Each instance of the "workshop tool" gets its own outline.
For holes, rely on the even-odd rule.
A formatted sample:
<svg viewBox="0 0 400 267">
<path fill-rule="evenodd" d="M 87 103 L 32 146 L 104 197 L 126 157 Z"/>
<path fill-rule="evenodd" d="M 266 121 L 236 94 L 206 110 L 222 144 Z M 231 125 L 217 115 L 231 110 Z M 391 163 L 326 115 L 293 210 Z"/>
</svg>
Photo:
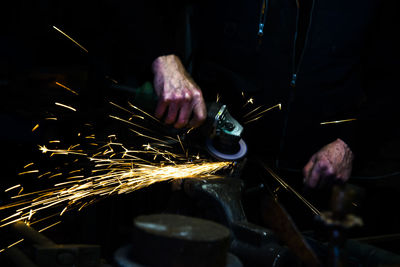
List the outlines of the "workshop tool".
<svg viewBox="0 0 400 267">
<path fill-rule="evenodd" d="M 233 255 L 228 252 L 230 234 L 228 228 L 220 224 L 208 220 L 175 214 L 151 214 L 149 215 L 142 215 L 135 218 L 133 224 L 132 243 L 116 251 L 114 258 L 119 267 L 123 267 L 140 265 L 149 266 L 189 266 L 242 267 L 239 260 Z"/>
<path fill-rule="evenodd" d="M 287 247 L 281 245 L 275 234 L 270 230 L 255 224 L 249 222 L 245 214 L 241 200 L 244 186 L 243 180 L 236 177 L 226 177 L 222 179 L 192 180 L 184 182 L 184 189 L 186 193 L 191 199 L 195 201 L 195 205 L 199 211 L 199 217 L 211 220 L 222 224 L 229 228 L 231 232 L 230 252 L 239 257 L 245 266 L 300 266 L 300 262 L 290 251 Z"/>
<path fill-rule="evenodd" d="M 243 127 L 237 120 L 232 117 L 227 108 L 227 106 L 216 102 L 206 103 L 207 109 L 207 118 L 205 123 L 200 127 L 200 131 L 205 139 L 202 144 L 210 155 L 219 160 L 224 161 L 237 161 L 243 158 L 247 152 L 247 145 L 241 137 L 243 131 Z M 118 90 L 130 92 L 133 96 L 133 104 L 151 113 L 155 110 L 157 102 L 157 97 L 151 82 L 145 82 L 141 87 L 132 87 L 111 82 L 110 87 Z M 179 132 L 183 135 L 189 129 L 184 129 Z"/>
<path fill-rule="evenodd" d="M 208 139 L 207 137 L 206 144 L 207 150 L 214 158 L 221 160 L 235 161 L 244 157 L 247 152 L 247 145 L 241 137 L 243 130 L 243 128 L 238 121 L 231 116 L 226 106 L 226 105 L 214 102 L 207 104 L 208 116 L 204 127 L 209 130 L 206 132 Z"/>
<path fill-rule="evenodd" d="M 96 245 L 74 244 L 57 244 L 47 237 L 26 224 L 22 222 L 17 222 L 11 225 L 11 229 L 16 233 L 29 245 L 30 249 L 24 254 L 25 250 L 21 250 L 15 247 L 11 247 L 12 250 L 6 254 L 16 266 L 20 266 L 61 267 L 61 266 L 66 267 L 70 266 L 79 267 L 97 267 L 102 266 L 100 262 L 100 246 Z"/>
</svg>

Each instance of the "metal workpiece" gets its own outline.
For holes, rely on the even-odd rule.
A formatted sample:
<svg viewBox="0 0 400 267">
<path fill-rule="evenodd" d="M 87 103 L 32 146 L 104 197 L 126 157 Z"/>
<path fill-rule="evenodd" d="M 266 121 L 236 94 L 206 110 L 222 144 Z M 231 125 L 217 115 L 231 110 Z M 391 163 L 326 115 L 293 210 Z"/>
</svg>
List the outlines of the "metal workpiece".
<svg viewBox="0 0 400 267">
<path fill-rule="evenodd" d="M 228 253 L 230 234 L 229 230 L 224 226 L 214 222 L 203 219 L 173 214 L 154 214 L 138 216 L 134 220 L 134 229 L 130 254 L 133 261 L 146 266 L 226 266 Z"/>
<path fill-rule="evenodd" d="M 31 262 L 32 264 L 25 266 L 56 267 L 96 267 L 100 266 L 100 246 L 96 245 L 74 244 L 58 244 L 26 224 L 22 222 L 17 222 L 11 225 L 11 229 L 17 233 L 21 237 L 29 244 L 29 255 L 25 254 L 23 251 L 16 248 L 5 254 L 18 266 L 24 266 L 22 265 L 17 265 L 21 262 Z"/>
<path fill-rule="evenodd" d="M 290 216 L 285 210 L 278 202 L 277 200 L 270 197 L 264 197 L 262 201 L 262 217 L 264 222 L 277 236 L 280 240 L 286 244 L 291 251 L 307 266 L 313 267 L 321 266 L 320 262 L 316 255 L 310 246 L 303 237 Z"/>
<path fill-rule="evenodd" d="M 27 241 L 32 244 L 39 245 L 49 246 L 56 245 L 56 243 L 51 240 L 44 235 L 34 229 L 23 222 L 16 222 L 11 225 L 11 228 L 17 233 L 21 236 Z"/>
<path fill-rule="evenodd" d="M 11 247 L 4 251 L 5 256 L 9 258 L 9 260 L 13 263 L 15 267 L 41 267 L 37 265 L 28 257 L 28 256 L 19 249 L 15 247 Z"/>
</svg>

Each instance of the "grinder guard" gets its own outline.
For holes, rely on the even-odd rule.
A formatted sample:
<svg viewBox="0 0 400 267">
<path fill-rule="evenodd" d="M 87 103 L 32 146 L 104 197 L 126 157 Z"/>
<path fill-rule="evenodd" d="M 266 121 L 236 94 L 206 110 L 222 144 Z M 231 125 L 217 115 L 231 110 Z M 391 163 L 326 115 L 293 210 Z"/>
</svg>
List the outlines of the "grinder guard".
<svg viewBox="0 0 400 267">
<path fill-rule="evenodd" d="M 214 157 L 220 160 L 226 160 L 233 161 L 238 160 L 245 156 L 247 152 L 247 146 L 243 139 L 240 138 L 243 131 L 243 128 L 238 121 L 231 116 L 225 105 L 213 102 L 215 103 L 208 103 L 207 106 L 208 113 L 207 120 L 205 127 L 207 139 L 205 144 L 208 152 Z"/>
</svg>

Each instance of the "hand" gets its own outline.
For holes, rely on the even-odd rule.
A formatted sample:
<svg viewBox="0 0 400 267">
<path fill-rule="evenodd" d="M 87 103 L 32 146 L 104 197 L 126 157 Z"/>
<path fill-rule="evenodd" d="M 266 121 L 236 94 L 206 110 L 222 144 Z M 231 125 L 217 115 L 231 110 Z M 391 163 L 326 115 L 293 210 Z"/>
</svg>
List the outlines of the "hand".
<svg viewBox="0 0 400 267">
<path fill-rule="evenodd" d="M 170 55 L 166 56 L 160 56 L 153 62 L 152 67 L 154 75 L 154 87 L 159 99 L 155 113 L 156 118 L 162 118 L 165 114 L 165 124 L 173 124 L 175 128 L 181 128 L 186 126 L 191 127 L 197 127 L 201 125 L 206 118 L 206 107 L 201 90 L 186 71 L 183 65 L 178 57 L 174 55 Z"/>
<path fill-rule="evenodd" d="M 318 184 L 322 184 L 330 182 L 326 180 L 332 179 L 337 181 L 346 182 L 350 177 L 352 169 L 352 162 L 354 157 L 352 152 L 348 146 L 340 139 L 338 139 L 331 143 L 330 143 L 322 148 L 316 153 L 313 155 L 305 166 L 303 170 L 304 180 L 305 184 L 314 189 Z"/>
</svg>

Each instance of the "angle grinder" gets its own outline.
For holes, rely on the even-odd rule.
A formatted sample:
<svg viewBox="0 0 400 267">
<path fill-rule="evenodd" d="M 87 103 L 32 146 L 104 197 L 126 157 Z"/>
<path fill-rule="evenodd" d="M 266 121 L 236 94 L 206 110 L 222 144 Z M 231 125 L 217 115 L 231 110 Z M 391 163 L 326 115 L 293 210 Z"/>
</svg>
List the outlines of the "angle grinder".
<svg viewBox="0 0 400 267">
<path fill-rule="evenodd" d="M 207 118 L 204 124 L 199 129 L 205 139 L 205 146 L 208 153 L 213 157 L 219 160 L 226 161 L 238 161 L 246 155 L 247 151 L 247 145 L 241 137 L 243 130 L 243 126 L 235 119 L 231 115 L 228 110 L 226 105 L 216 102 L 206 102 L 207 110 Z M 151 112 L 154 111 L 157 104 L 157 96 L 151 82 L 145 82 L 141 87 L 132 87 L 119 84 L 110 84 L 111 88 L 129 92 L 133 94 L 134 98 L 134 103 L 142 108 Z M 182 131 L 187 133 L 187 129 Z"/>
<path fill-rule="evenodd" d="M 226 106 L 220 103 L 213 102 L 211 103 L 207 103 L 207 119 L 205 123 L 202 127 L 206 132 L 206 149 L 212 156 L 220 160 L 236 161 L 244 157 L 247 152 L 247 145 L 241 137 L 243 130 L 243 126 L 235 119 L 230 114 Z"/>
</svg>

